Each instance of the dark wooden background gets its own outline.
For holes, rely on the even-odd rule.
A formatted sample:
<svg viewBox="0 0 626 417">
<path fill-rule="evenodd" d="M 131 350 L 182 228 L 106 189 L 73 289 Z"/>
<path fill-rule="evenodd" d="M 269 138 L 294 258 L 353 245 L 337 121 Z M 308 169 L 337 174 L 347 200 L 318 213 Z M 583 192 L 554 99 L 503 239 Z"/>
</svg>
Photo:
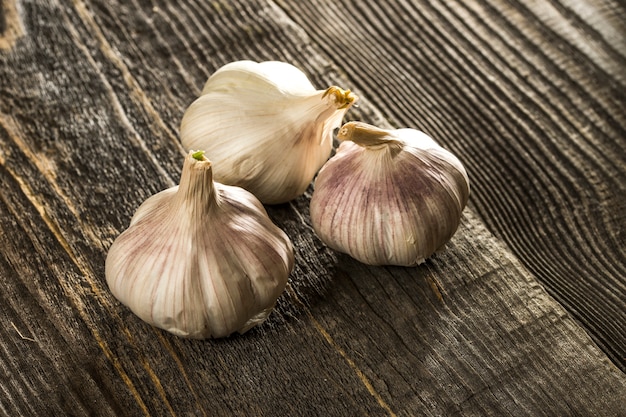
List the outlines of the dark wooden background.
<svg viewBox="0 0 626 417">
<path fill-rule="evenodd" d="M 8 416 L 143 416 L 310 416 L 526 416 L 625 416 L 626 410 L 626 6 L 617 0 L 475 1 L 318 1 L 0 0 L 0 414 Z M 178 142 L 178 127 L 185 108 L 195 99 L 207 77 L 222 64 L 241 59 L 286 61 L 302 68 L 319 89 L 335 84 L 354 90 L 362 99 L 346 118 L 382 125 L 423 129 L 462 160 L 472 180 L 472 193 L 459 230 L 446 249 L 418 268 L 368 267 L 326 248 L 312 233 L 308 213 L 310 193 L 288 204 L 267 208 L 273 220 L 289 234 L 296 248 L 296 268 L 271 320 L 245 335 L 214 341 L 183 340 L 144 324 L 110 295 L 103 277 L 107 249 L 145 198 L 178 182 L 184 151 Z"/>
</svg>

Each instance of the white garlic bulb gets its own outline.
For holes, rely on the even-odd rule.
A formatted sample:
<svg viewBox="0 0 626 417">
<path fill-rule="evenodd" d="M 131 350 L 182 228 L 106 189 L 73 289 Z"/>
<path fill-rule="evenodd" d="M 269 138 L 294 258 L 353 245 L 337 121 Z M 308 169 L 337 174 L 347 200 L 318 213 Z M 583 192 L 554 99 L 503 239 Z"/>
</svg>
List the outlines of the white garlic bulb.
<svg viewBox="0 0 626 417">
<path fill-rule="evenodd" d="M 459 225 L 462 211 L 467 203 L 470 189 L 468 176 L 462 164 L 455 156 L 438 145 L 423 132 L 412 129 L 385 130 L 361 122 L 350 122 L 342 126 L 338 134 L 341 143 L 336 154 L 321 169 L 316 179 L 310 206 L 311 222 L 320 239 L 333 249 L 346 253 L 365 264 L 413 266 L 422 263 L 451 238 Z"/>
<path fill-rule="evenodd" d="M 200 152 L 190 152 L 184 163 L 180 185 L 165 190 L 149 198 L 138 208 L 128 228 L 115 240 L 108 253 L 105 268 L 106 279 L 112 294 L 144 321 L 182 337 L 198 338 L 223 337 L 237 331 L 242 333 L 266 319 L 283 291 L 294 263 L 293 247 L 286 234 L 271 222 L 262 204 L 250 193 L 238 187 L 222 185 L 212 180 L 212 163 Z"/>
<path fill-rule="evenodd" d="M 325 90 L 316 90 L 304 73 L 294 66 L 284 62 L 272 61 L 258 63 L 251 61 L 236 61 L 221 67 L 207 81 L 200 97 L 189 106 L 181 120 L 180 135 L 183 146 L 187 149 L 203 149 L 215 165 L 213 178 L 221 183 L 240 186 L 250 191 L 265 204 L 277 204 L 291 200 L 303 194 L 317 172 L 331 155 L 333 130 L 341 125 L 342 117 L 357 98 L 352 92 L 336 87 L 331 87 Z"/>
</svg>

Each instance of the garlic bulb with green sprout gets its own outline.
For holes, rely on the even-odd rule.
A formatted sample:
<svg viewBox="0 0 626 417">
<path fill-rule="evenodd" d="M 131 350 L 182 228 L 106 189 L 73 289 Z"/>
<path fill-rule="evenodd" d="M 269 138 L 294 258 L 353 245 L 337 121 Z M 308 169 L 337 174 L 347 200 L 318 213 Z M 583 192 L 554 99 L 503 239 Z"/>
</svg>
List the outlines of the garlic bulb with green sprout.
<svg viewBox="0 0 626 417">
<path fill-rule="evenodd" d="M 200 152 L 191 151 L 185 159 L 180 184 L 152 196 L 139 207 L 126 230 L 114 241 L 107 255 L 105 273 L 108 285 L 114 296 L 146 322 L 182 337 L 197 338 L 225 337 L 234 332 L 242 333 L 261 323 L 267 318 L 285 287 L 294 263 L 293 247 L 286 234 L 272 223 L 261 203 L 250 193 L 242 188 L 223 185 L 212 180 L 212 163 Z"/>
<path fill-rule="evenodd" d="M 332 150 L 333 130 L 340 126 L 345 113 L 358 98 L 352 93 L 335 86 L 318 91 L 302 71 L 288 63 L 276 61 L 257 62 L 249 61 L 236 61 L 222 67 L 209 77 L 199 98 L 192 103 L 183 115 L 180 130 L 181 142 L 186 149 L 205 149 L 207 156 L 215 163 L 214 176 L 216 181 L 245 188 L 266 204 L 276 204 L 286 202 L 302 195 L 319 169 L 328 159 Z"/>
<path fill-rule="evenodd" d="M 413 129 L 386 130 L 360 122 L 349 122 L 340 128 L 338 136 L 341 143 L 336 153 L 323 167 L 316 178 L 310 206 L 311 221 L 315 231 L 323 242 L 334 249 L 347 254 L 366 264 L 413 266 L 421 263 L 450 240 L 459 225 L 462 212 L 468 200 L 470 189 L 467 173 L 460 161 L 423 132 Z"/>
</svg>

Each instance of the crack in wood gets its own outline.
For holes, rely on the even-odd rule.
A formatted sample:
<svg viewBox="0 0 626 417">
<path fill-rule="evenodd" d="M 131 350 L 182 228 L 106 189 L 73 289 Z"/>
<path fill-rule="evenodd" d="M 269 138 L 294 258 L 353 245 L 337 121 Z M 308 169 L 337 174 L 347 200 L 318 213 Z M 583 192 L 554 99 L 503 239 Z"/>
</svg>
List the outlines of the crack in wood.
<svg viewBox="0 0 626 417">
<path fill-rule="evenodd" d="M 33 342 L 37 342 L 38 341 L 33 338 L 29 337 L 23 335 L 13 322 L 11 321 L 10 323 L 11 325 L 20 337 L 21 339 Z"/>
</svg>

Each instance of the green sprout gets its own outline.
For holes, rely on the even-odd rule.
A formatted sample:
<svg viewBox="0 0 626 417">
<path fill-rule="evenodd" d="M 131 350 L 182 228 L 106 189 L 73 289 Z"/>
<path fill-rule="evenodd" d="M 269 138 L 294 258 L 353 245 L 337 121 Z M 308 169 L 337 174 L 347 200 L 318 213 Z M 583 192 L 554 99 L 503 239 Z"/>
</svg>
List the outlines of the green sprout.
<svg viewBox="0 0 626 417">
<path fill-rule="evenodd" d="M 192 153 L 192 157 L 197 160 L 200 161 L 202 161 L 204 158 L 205 151 L 204 150 L 200 150 Z"/>
</svg>

